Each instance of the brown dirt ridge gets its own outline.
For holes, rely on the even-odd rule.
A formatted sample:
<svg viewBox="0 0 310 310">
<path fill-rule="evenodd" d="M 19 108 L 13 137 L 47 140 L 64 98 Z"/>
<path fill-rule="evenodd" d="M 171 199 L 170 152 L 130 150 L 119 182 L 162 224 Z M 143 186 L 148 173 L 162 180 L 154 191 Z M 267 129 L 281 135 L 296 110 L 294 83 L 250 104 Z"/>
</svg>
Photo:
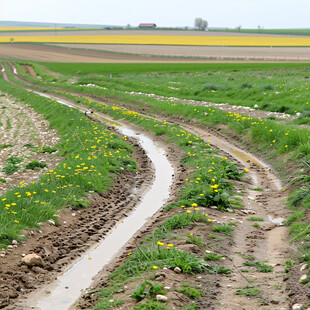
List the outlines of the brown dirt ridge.
<svg viewBox="0 0 310 310">
<path fill-rule="evenodd" d="M 275 62 L 305 62 L 309 61 L 308 53 L 309 49 L 305 48 L 275 48 L 271 49 L 259 48 L 252 49 L 244 47 L 237 48 L 217 47 L 199 47 L 145 46 L 137 46 L 133 48 L 126 45 L 116 47 L 106 47 L 102 45 L 92 45 L 90 49 L 87 45 L 80 45 L 68 46 L 68 48 L 49 45 L 33 44 L 16 44 L 0 44 L 0 58 L 7 59 L 14 59 L 45 62 L 60 62 L 83 63 L 209 63 L 234 62 L 238 63 Z"/>
</svg>

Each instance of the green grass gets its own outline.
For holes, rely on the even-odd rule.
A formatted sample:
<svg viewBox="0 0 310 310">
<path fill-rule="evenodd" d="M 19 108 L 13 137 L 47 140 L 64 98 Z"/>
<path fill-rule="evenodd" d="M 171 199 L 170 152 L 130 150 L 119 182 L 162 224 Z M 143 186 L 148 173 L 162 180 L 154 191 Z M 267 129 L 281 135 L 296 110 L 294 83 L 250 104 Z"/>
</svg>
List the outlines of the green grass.
<svg viewBox="0 0 310 310">
<path fill-rule="evenodd" d="M 105 130 L 103 126 L 91 122 L 82 113 L 45 98 L 33 94 L 11 85 L 0 79 L 0 86 L 3 91 L 13 94 L 17 98 L 29 105 L 49 121 L 51 128 L 57 129 L 61 139 L 56 147 L 63 159 L 60 165 L 54 170 L 42 175 L 39 182 L 28 184 L 23 182 L 9 190 L 0 197 L 0 243 L 9 244 L 13 239 L 20 240 L 21 230 L 39 227 L 38 223 L 55 217 L 57 210 L 69 205 L 70 201 L 67 197 L 74 196 L 78 198 L 86 195 L 90 191 L 104 191 L 109 188 L 112 178 L 116 173 L 121 173 L 122 169 L 134 170 L 136 165 L 130 156 L 132 149 L 124 140 Z M 8 159 L 10 165 L 14 167 L 21 162 L 19 158 L 12 157 Z M 80 138 L 87 135 L 87 140 L 85 137 L 82 146 Z M 97 139 L 102 140 L 99 145 Z"/>
<path fill-rule="evenodd" d="M 256 262 L 251 262 L 247 261 L 243 263 L 245 264 L 243 265 L 255 267 L 256 269 L 256 271 L 261 272 L 266 272 L 264 273 L 272 272 L 274 268 L 273 266 L 265 264 L 266 263 Z"/>
<path fill-rule="evenodd" d="M 233 230 L 234 230 L 232 226 L 233 225 L 216 225 L 218 226 L 213 226 L 211 227 L 212 231 L 218 232 L 223 234 L 230 235 Z"/>
<path fill-rule="evenodd" d="M 36 160 L 35 160 L 33 161 L 32 161 L 25 166 L 25 169 L 29 169 L 34 170 L 36 168 L 43 168 L 47 167 L 47 164 L 42 162 L 40 162 Z"/>
<path fill-rule="evenodd" d="M 82 63 L 59 63 L 45 62 L 40 64 L 46 67 L 50 70 L 66 75 L 70 75 L 81 76 L 91 74 L 98 74 L 107 76 L 111 74 L 121 75 L 122 74 L 133 74 L 137 75 L 147 73 L 193 73 L 207 71 L 211 71 L 215 72 L 220 71 L 232 71 L 236 72 L 241 71 L 248 71 L 255 70 L 253 71 L 268 70 L 298 68 L 309 67 L 309 64 L 255 64 L 189 64 L 180 63 L 172 64 L 145 63 L 143 64 L 112 64 L 88 63 L 90 64 Z"/>
<path fill-rule="evenodd" d="M 220 254 L 208 253 L 209 254 L 205 254 L 204 257 L 205 260 L 217 261 L 217 260 L 221 261 L 219 260 L 223 260 L 223 258 Z"/>
<path fill-rule="evenodd" d="M 246 219 L 249 221 L 264 221 L 264 219 L 259 217 L 251 217 Z"/>
<path fill-rule="evenodd" d="M 194 244 L 198 246 L 203 247 L 205 245 L 202 237 L 197 237 L 190 235 L 189 235 L 186 240 L 186 243 Z"/>
<path fill-rule="evenodd" d="M 243 289 L 239 289 L 235 291 L 235 294 L 238 295 L 253 296 L 257 296 L 261 294 L 262 292 L 263 291 L 258 289 L 252 288 L 247 288 Z"/>
<path fill-rule="evenodd" d="M 187 283 L 182 283 L 182 287 L 179 290 L 179 292 L 183 293 L 186 296 L 192 299 L 196 299 L 200 297 L 203 292 L 203 290 L 192 287 Z"/>
</svg>

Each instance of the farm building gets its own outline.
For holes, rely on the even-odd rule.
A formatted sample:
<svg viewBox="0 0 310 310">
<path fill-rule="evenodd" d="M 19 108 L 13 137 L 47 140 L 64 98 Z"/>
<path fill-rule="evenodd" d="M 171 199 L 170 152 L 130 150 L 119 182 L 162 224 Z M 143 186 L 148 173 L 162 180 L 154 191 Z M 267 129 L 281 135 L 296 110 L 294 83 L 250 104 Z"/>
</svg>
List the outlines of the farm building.
<svg viewBox="0 0 310 310">
<path fill-rule="evenodd" d="M 154 23 L 140 23 L 138 27 L 143 29 L 146 28 L 155 28 L 158 26 Z"/>
</svg>

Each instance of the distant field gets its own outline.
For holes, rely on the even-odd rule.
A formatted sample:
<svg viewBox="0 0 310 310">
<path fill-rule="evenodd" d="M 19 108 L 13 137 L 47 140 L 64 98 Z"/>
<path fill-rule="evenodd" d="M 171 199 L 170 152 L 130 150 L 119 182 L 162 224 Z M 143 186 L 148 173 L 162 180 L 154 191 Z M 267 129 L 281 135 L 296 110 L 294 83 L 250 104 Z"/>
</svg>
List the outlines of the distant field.
<svg viewBox="0 0 310 310">
<path fill-rule="evenodd" d="M 109 45 L 90 45 L 89 47 L 77 44 L 72 48 L 56 47 L 51 45 L 31 44 L 0 44 L 0 58 L 7 59 L 15 59 L 48 62 L 91 63 L 179 63 L 234 62 L 306 62 L 310 61 L 310 47 L 306 48 L 290 47 L 291 48 L 279 47 L 275 48 L 257 47 L 216 47 L 184 46 L 126 45 L 116 45 L 109 51 Z"/>
<path fill-rule="evenodd" d="M 14 31 L 12 32 L 19 31 L 48 31 L 55 30 L 55 28 L 41 27 L 0 27 L 0 31 L 2 32 L 2 31 L 6 32 L 7 31 L 9 32 Z M 74 28 L 56 28 L 56 30 L 74 30 Z"/>
<path fill-rule="evenodd" d="M 216 46 L 171 46 L 141 45 L 99 44 L 53 44 L 53 46 L 64 47 L 70 49 L 76 49 L 93 50 L 116 53 L 122 53 L 140 55 L 171 57 L 193 57 L 217 59 L 225 59 L 230 60 L 234 59 L 255 60 L 270 60 L 277 61 L 281 60 L 292 61 L 296 60 L 305 61 L 310 61 L 310 47 L 300 47 L 296 48 L 292 47 L 276 47 L 272 48 L 268 47 L 232 47 L 224 46 L 220 47 Z"/>
<path fill-rule="evenodd" d="M 32 36 L 0 36 L 0 43 L 18 42 L 25 43 L 29 42 L 34 43 L 67 43 L 112 44 L 131 44 L 154 45 L 170 45 L 193 46 L 297 46 L 310 46 L 310 37 L 279 37 L 245 36 L 206 36 L 160 35 L 81 35 L 67 36 L 63 35 L 55 36 Z"/>
<path fill-rule="evenodd" d="M 232 29 L 214 30 L 213 29 L 208 31 L 215 32 L 225 32 L 240 33 L 238 34 L 245 33 L 255 33 L 263 35 L 267 34 L 284 35 L 302 35 L 309 36 L 310 34 L 310 29 L 260 29 L 262 30 L 256 29 L 240 29 L 240 31 L 235 30 L 237 29 Z"/>
</svg>

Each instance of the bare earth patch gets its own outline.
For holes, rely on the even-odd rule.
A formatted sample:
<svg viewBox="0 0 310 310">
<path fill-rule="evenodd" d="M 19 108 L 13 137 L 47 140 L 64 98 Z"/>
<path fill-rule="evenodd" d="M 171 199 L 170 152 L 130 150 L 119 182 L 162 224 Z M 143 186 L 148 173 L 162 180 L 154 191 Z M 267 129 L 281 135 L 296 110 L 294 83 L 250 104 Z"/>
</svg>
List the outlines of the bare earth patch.
<svg viewBox="0 0 310 310">
<path fill-rule="evenodd" d="M 5 94 L 1 94 L 0 101 L 0 124 L 2 122 L 0 140 L 0 178 L 6 181 L 1 183 L 0 190 L 1 195 L 9 188 L 13 186 L 18 185 L 23 181 L 27 183 L 38 180 L 40 173 L 56 167 L 61 160 L 61 158 L 49 153 L 39 153 L 43 146 L 55 146 L 59 140 L 56 130 L 50 130 L 48 121 L 44 120 L 42 116 L 38 114 L 32 109 L 24 104 L 15 100 Z M 11 157 L 19 157 L 22 161 L 17 165 L 21 168 L 12 175 L 7 175 L 2 169 L 8 165 L 7 159 Z M 41 170 L 37 168 L 33 170 L 29 169 L 24 169 L 26 165 L 35 160 L 47 164 L 47 167 Z"/>
</svg>

